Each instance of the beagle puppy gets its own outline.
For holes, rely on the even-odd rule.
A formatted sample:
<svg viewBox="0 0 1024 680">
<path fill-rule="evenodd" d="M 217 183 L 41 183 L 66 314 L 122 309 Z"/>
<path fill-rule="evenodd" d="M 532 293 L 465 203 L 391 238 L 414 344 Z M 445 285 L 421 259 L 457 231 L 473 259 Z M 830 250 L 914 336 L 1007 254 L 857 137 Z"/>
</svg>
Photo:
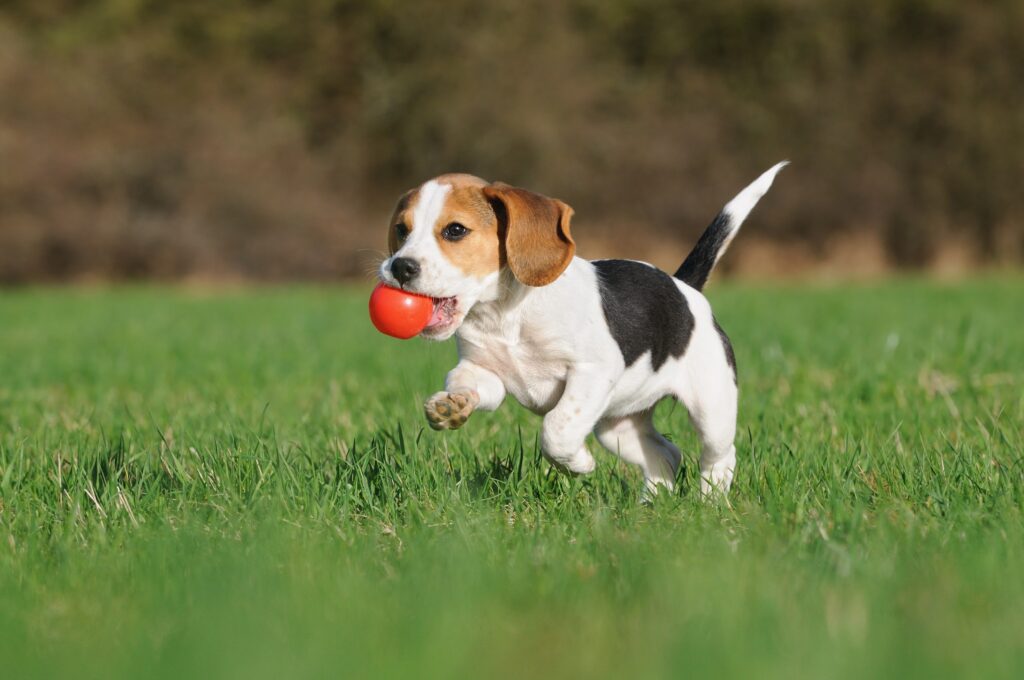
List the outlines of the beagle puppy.
<svg viewBox="0 0 1024 680">
<path fill-rule="evenodd" d="M 425 414 L 432 429 L 459 429 L 476 409 L 494 411 L 508 394 L 543 418 L 541 442 L 544 455 L 558 468 L 578 475 L 591 472 L 596 464 L 584 441 L 592 431 L 602 446 L 643 470 L 647 492 L 672 488 L 681 459 L 680 450 L 655 429 L 652 418 L 656 403 L 669 396 L 683 403 L 702 441 L 700 467 L 702 495 L 729 490 L 736 463 L 735 445 L 738 387 L 734 352 L 701 289 L 743 222 L 786 162 L 772 167 L 725 205 L 672 277 L 647 263 L 627 260 L 587 261 L 577 257 L 570 227 L 573 209 L 563 202 L 527 190 L 462 174 L 441 175 L 401 196 L 388 228 L 389 255 L 378 268 L 383 283 L 434 298 L 434 312 L 422 336 L 439 341 L 455 335 L 460 361 L 447 375 L 444 389 L 425 401 Z"/>
</svg>

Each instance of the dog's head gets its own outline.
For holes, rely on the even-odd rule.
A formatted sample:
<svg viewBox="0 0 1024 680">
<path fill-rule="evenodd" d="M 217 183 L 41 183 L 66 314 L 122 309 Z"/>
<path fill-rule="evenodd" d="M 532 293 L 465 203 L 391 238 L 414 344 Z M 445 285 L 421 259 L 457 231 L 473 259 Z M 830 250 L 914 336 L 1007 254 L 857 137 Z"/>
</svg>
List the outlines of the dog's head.
<svg viewBox="0 0 1024 680">
<path fill-rule="evenodd" d="M 503 271 L 509 272 L 516 282 L 529 286 L 544 286 L 557 279 L 570 263 L 575 253 L 575 245 L 570 233 L 571 207 L 560 201 L 501 183 L 490 183 L 470 175 L 451 174 L 440 176 L 406 193 L 400 198 L 388 227 L 389 257 L 381 264 L 379 276 L 387 284 L 434 298 L 434 314 L 422 335 L 432 339 L 445 339 L 453 335 L 475 303 L 498 300 L 502 292 Z"/>
</svg>

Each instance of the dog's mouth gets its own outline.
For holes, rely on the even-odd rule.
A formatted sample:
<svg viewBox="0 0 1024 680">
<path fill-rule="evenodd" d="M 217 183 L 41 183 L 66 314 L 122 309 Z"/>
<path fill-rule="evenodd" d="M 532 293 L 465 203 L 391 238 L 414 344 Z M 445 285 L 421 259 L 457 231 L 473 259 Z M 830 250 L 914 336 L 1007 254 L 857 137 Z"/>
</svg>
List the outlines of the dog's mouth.
<svg viewBox="0 0 1024 680">
<path fill-rule="evenodd" d="M 442 335 L 449 331 L 458 324 L 459 320 L 458 299 L 455 297 L 450 297 L 438 298 L 436 297 L 432 299 L 434 304 L 432 315 L 426 327 L 422 332 L 424 335 L 431 336 Z"/>
</svg>

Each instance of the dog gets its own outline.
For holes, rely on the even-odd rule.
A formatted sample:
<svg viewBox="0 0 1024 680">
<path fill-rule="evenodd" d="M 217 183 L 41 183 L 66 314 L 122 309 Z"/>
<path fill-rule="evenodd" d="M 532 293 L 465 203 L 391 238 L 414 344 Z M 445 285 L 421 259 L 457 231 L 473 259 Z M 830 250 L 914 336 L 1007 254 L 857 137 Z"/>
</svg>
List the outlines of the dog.
<svg viewBox="0 0 1024 680">
<path fill-rule="evenodd" d="M 437 431 L 462 427 L 475 410 L 495 411 L 508 393 L 529 410 L 542 416 L 541 445 L 544 456 L 560 470 L 580 475 L 592 472 L 596 463 L 584 440 L 591 431 L 603 447 L 643 469 L 646 493 L 656 493 L 659 486 L 672 490 L 681 459 L 680 450 L 653 427 L 653 407 L 666 396 L 684 404 L 701 440 L 700 489 L 703 496 L 728 492 L 734 476 L 738 385 L 734 350 L 701 290 L 747 216 L 769 188 L 785 160 L 765 172 L 723 207 L 673 276 L 643 262 L 616 259 L 589 261 L 576 257 L 570 223 L 574 210 L 563 202 L 527 190 L 465 174 L 443 174 L 404 194 L 398 201 L 388 231 L 389 254 L 379 267 L 379 278 L 388 285 L 434 298 L 433 314 L 421 336 L 437 341 L 456 336 L 459 360 L 446 377 L 445 389 L 428 398 L 424 407 L 428 424 Z"/>
</svg>

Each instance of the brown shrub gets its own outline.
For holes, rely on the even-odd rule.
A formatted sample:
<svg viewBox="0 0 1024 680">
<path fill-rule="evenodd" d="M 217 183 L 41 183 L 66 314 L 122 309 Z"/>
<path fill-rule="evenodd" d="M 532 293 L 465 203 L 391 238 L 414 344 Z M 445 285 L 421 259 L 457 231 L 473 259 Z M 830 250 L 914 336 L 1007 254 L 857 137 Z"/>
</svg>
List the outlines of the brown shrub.
<svg viewBox="0 0 1024 680">
<path fill-rule="evenodd" d="M 205 2 L 14 0 L 0 8 L 0 281 L 209 277 L 277 279 L 361 276 L 384 244 L 381 227 L 397 192 L 443 171 L 461 170 L 536 188 L 574 204 L 578 234 L 605 245 L 629 230 L 619 252 L 633 255 L 660 241 L 682 251 L 726 199 L 768 165 L 786 156 L 794 162 L 757 215 L 758 238 L 799 245 L 800 258 L 830 258 L 843 243 L 879 243 L 886 265 L 923 266 L 949 261 L 949 244 L 968 244 L 971 262 L 1019 262 L 1024 255 L 1024 196 L 1017 187 L 1024 170 L 1024 79 L 1023 12 L 1019 3 L 962 4 L 920 0 L 818 3 L 807 0 L 702 3 L 644 0 L 350 2 L 322 0 L 296 5 L 281 0 Z"/>
</svg>

